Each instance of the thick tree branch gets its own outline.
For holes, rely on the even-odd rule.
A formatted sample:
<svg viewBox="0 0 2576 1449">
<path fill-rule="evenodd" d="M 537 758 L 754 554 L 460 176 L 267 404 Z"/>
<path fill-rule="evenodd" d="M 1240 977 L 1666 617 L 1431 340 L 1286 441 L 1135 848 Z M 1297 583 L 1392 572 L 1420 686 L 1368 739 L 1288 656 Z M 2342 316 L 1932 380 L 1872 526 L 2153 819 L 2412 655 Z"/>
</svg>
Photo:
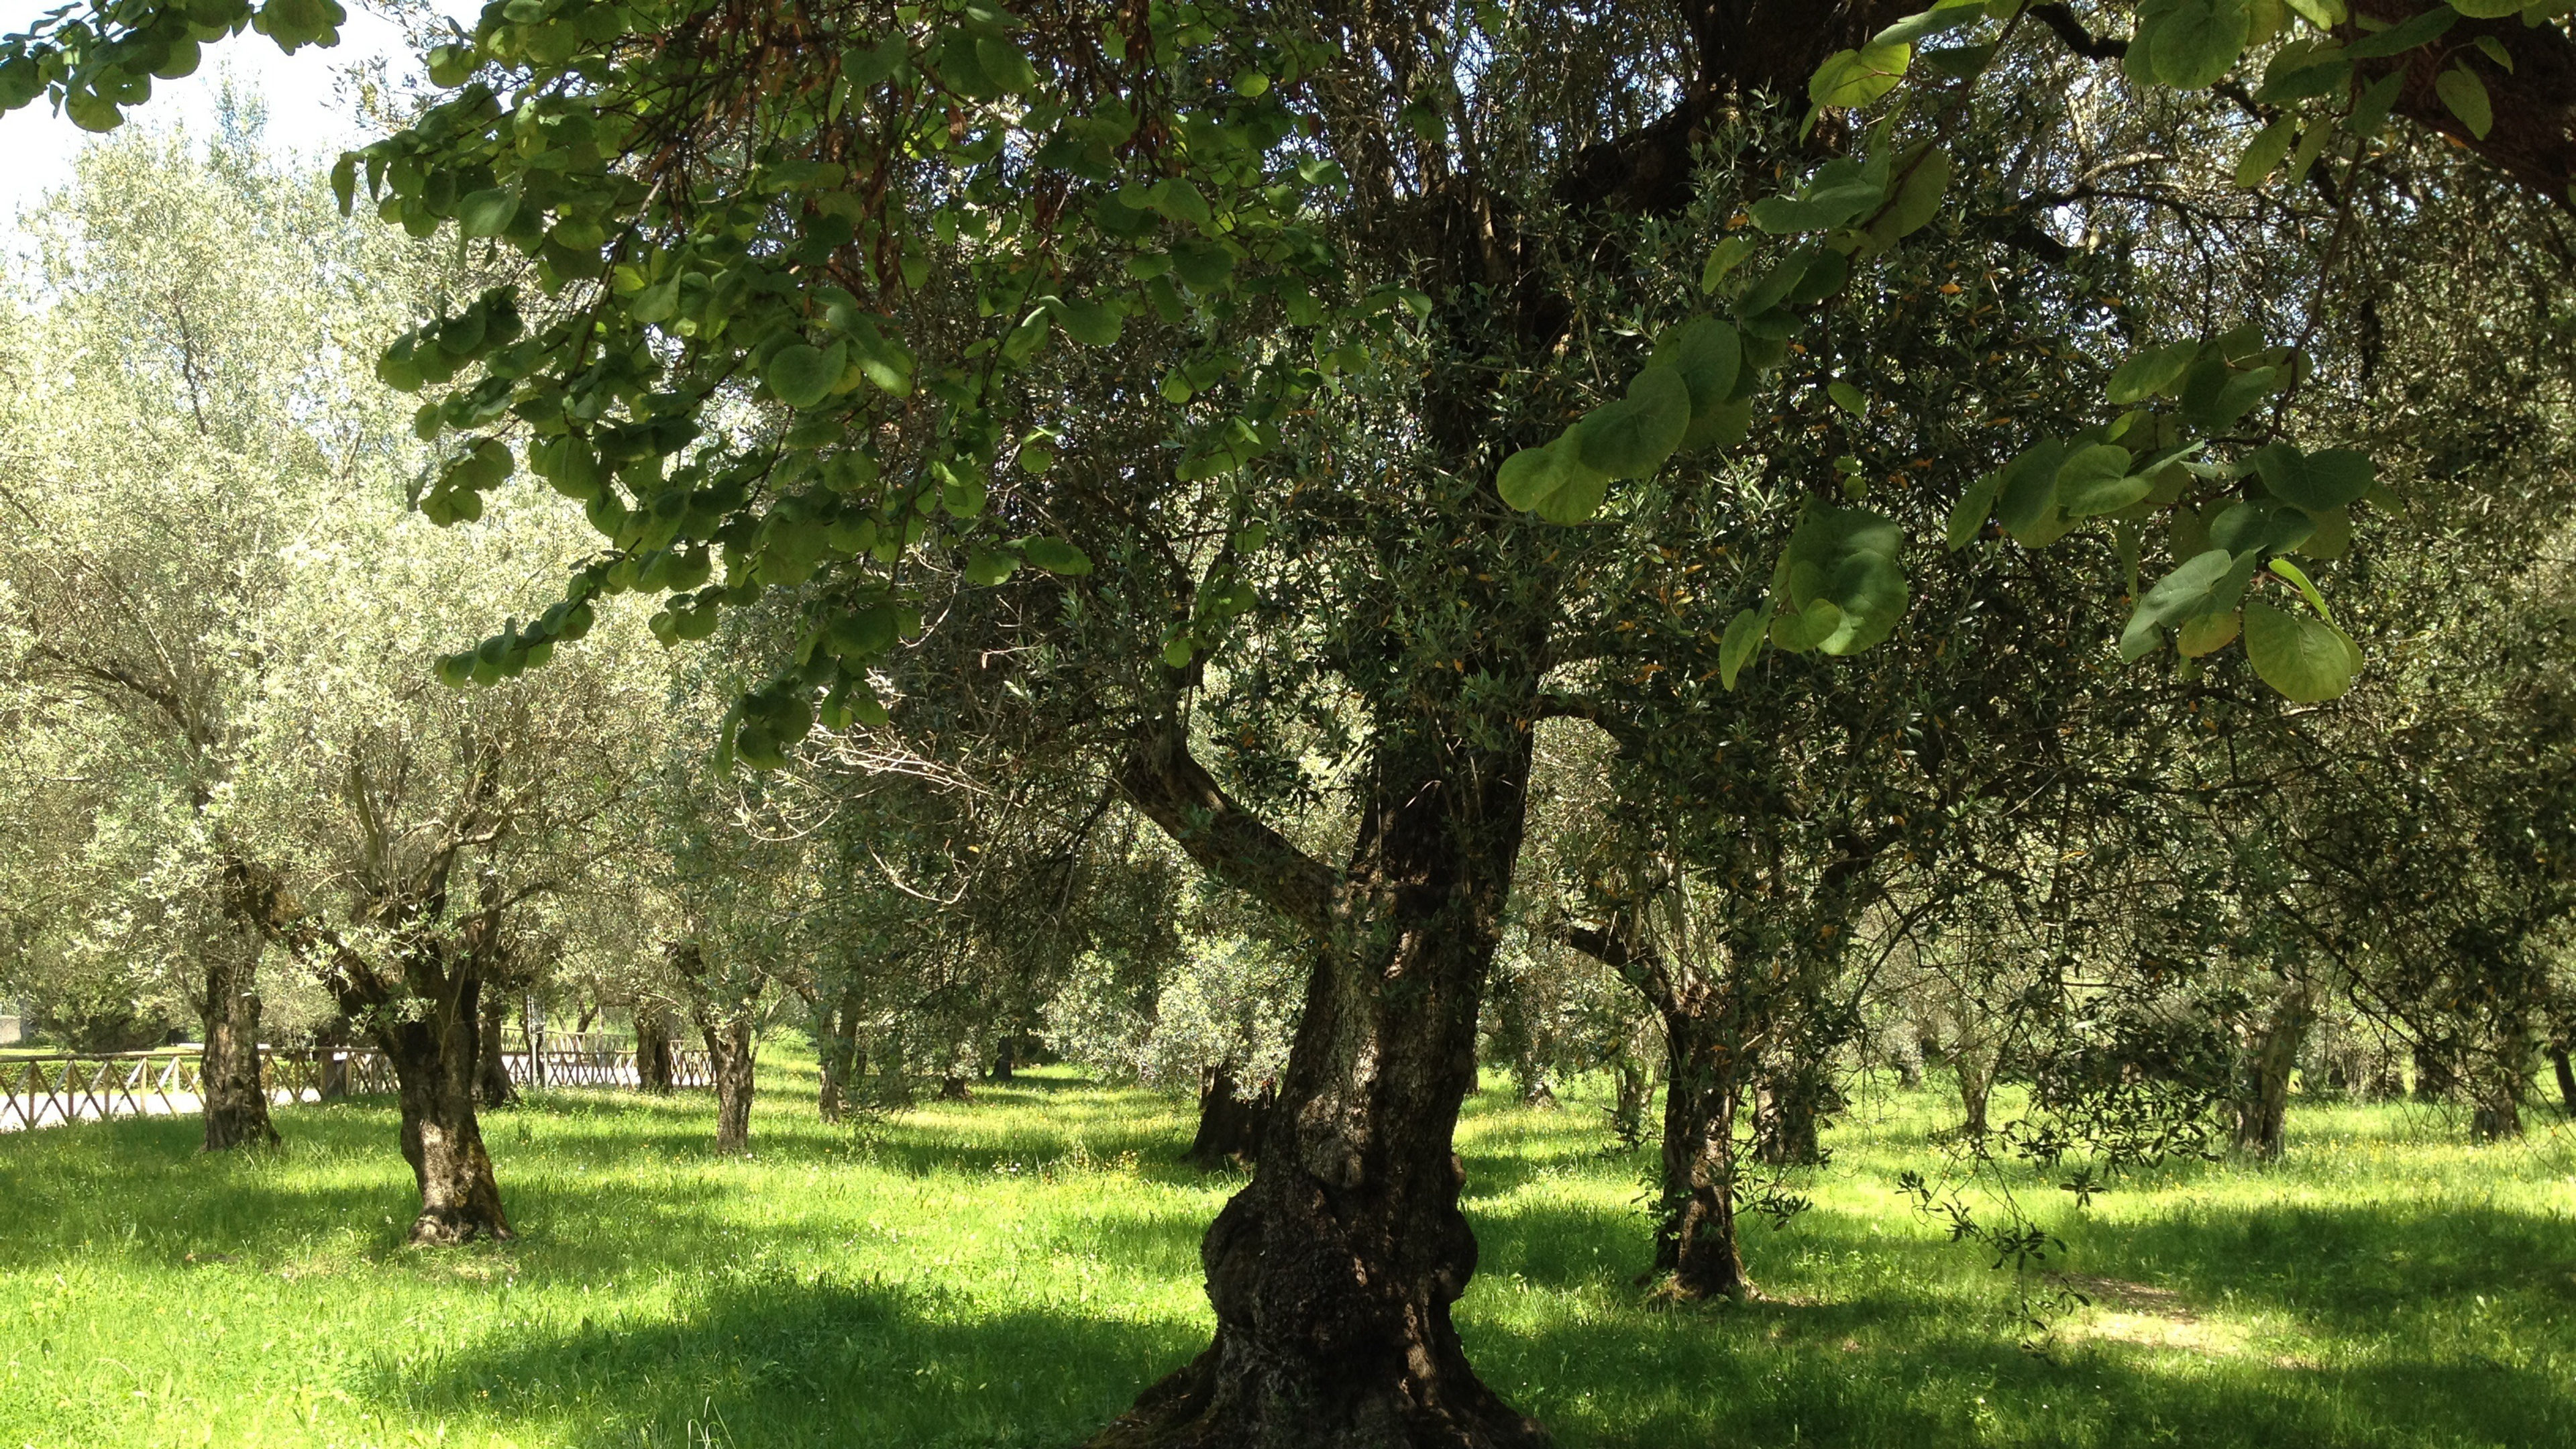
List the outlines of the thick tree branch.
<svg viewBox="0 0 2576 1449">
<path fill-rule="evenodd" d="M 1539 930 L 1540 935 L 1594 958 L 1637 989 L 1657 1011 L 1669 1015 L 1679 1008 L 1679 1000 L 1669 972 L 1661 956 L 1650 947 L 1634 947 L 1625 933 L 1613 929 L 1582 926 L 1560 917 Z"/>
<path fill-rule="evenodd" d="M 1254 894 L 1318 937 L 1330 935 L 1337 912 L 1338 876 L 1232 799 L 1189 751 L 1184 724 L 1169 716 L 1152 724 L 1135 739 L 1115 778 L 1120 792 L 1179 845 L 1200 866 L 1227 883 Z"/>
</svg>

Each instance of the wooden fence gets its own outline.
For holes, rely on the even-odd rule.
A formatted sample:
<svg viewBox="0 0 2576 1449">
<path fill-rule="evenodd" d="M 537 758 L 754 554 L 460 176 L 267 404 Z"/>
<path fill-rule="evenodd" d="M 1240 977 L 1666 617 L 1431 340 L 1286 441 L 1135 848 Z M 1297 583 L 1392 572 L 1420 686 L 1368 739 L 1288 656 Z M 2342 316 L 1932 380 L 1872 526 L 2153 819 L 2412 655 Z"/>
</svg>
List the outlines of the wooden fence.
<svg viewBox="0 0 2576 1449">
<path fill-rule="evenodd" d="M 118 1117 L 193 1115 L 202 1109 L 202 1054 L 191 1050 L 103 1054 L 0 1057 L 0 1133 Z M 398 1086 L 388 1059 L 372 1049 L 262 1049 L 262 1079 L 273 1104 L 325 1101 L 353 1095 L 392 1094 Z M 524 1090 L 570 1087 L 641 1087 L 634 1050 L 603 1046 L 542 1047 L 503 1054 L 513 1082 Z M 674 1087 L 711 1088 L 713 1079 L 707 1052 L 678 1050 L 673 1052 Z"/>
</svg>

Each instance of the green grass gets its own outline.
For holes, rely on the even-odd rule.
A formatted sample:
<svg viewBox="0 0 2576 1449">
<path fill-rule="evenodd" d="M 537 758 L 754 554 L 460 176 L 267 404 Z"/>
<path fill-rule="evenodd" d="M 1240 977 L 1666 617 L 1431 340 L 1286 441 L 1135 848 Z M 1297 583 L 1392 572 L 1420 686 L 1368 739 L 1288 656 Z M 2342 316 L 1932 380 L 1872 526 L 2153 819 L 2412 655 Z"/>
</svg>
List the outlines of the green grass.
<svg viewBox="0 0 2576 1449">
<path fill-rule="evenodd" d="M 201 1158 L 194 1120 L 127 1121 L 0 1137 L 0 1446 L 229 1445 L 698 1446 L 1071 1444 L 1205 1342 L 1195 1244 L 1232 1182 L 1176 1166 L 1189 1124 L 1181 1103 L 1050 1074 L 852 1130 L 814 1120 L 810 1063 L 772 1051 L 750 1161 L 713 1158 L 706 1100 L 561 1093 L 486 1120 L 520 1242 L 434 1253 L 398 1246 L 412 1196 L 383 1104 L 284 1110 L 282 1154 Z M 1801 1185 L 1817 1205 L 1785 1229 L 1751 1228 L 1747 1257 L 1768 1298 L 1736 1307 L 1660 1308 L 1633 1281 L 1647 1253 L 1639 1153 L 1606 1154 L 1594 1093 L 1547 1115 L 1477 1098 L 1461 1134 L 1483 1266 L 1460 1320 L 1484 1376 L 1572 1445 L 2527 1446 L 2576 1444 L 2576 1133 L 2479 1150 L 2423 1108 L 2312 1108 L 2294 1113 L 2292 1158 L 2279 1169 L 2178 1168 L 2080 1207 L 2040 1183 L 2023 1184 L 2071 1249 L 2064 1268 L 2095 1301 L 2033 1332 L 2012 1277 L 1909 1211 L 1893 1178 L 1931 1163 L 1942 1102 L 1876 1091 L 1833 1136 L 1836 1161 Z"/>
</svg>

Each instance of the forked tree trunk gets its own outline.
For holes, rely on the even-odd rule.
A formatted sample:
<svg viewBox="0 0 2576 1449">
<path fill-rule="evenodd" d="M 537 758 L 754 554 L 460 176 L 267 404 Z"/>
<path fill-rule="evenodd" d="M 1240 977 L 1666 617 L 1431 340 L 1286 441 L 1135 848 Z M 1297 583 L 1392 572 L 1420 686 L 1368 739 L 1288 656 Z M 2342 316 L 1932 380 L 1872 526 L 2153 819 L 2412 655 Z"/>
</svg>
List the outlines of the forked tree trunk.
<svg viewBox="0 0 2576 1449">
<path fill-rule="evenodd" d="M 1234 1161 L 1251 1159 L 1258 1151 L 1273 1094 L 1267 1088 L 1249 1100 L 1242 1095 L 1230 1063 L 1203 1069 L 1197 1131 L 1183 1159 L 1193 1165 L 1211 1170 Z"/>
<path fill-rule="evenodd" d="M 2267 1161 L 2279 1159 L 2285 1146 L 2286 1105 L 2292 1072 L 2315 1018 L 2308 989 L 2304 984 L 2292 984 L 2279 996 L 2242 1068 L 2234 1109 L 2234 1143 L 2238 1150 Z"/>
<path fill-rule="evenodd" d="M 715 1147 L 720 1154 L 746 1152 L 754 1091 L 755 1042 L 753 1024 L 748 1018 L 702 1022 L 702 1032 L 710 1054 L 710 1068 L 719 1105 Z"/>
<path fill-rule="evenodd" d="M 2569 1049 L 2563 1047 L 2552 1047 L 2549 1052 L 2557 1085 L 2561 1093 L 2563 1114 L 2572 1120 L 2576 1120 L 2576 1064 L 2571 1064 Z"/>
<path fill-rule="evenodd" d="M 221 1151 L 240 1146 L 275 1144 L 279 1139 L 271 1119 L 268 1095 L 262 1079 L 259 1043 L 262 1003 L 257 991 L 256 968 L 263 941 L 251 932 L 229 932 L 208 948 L 201 1083 L 205 1151 Z"/>
<path fill-rule="evenodd" d="M 1093 1442 L 1102 1449 L 1522 1449 L 1545 1443 L 1543 1433 L 1485 1386 L 1466 1361 L 1450 1313 L 1474 1271 L 1477 1246 L 1457 1203 L 1464 1171 L 1451 1146 L 1456 1117 L 1476 1072 L 1477 1013 L 1519 844 L 1528 755 L 1479 753 L 1454 742 L 1407 760 L 1383 744 L 1351 864 L 1337 879 L 1305 862 L 1295 889 L 1329 897 L 1298 1028 L 1250 1182 L 1222 1211 L 1201 1247 L 1217 1334 L 1197 1360 L 1157 1385 Z M 1129 793 L 1193 852 L 1223 850 L 1176 802 L 1216 797 L 1206 779 L 1163 756 L 1130 768 L 1169 771 Z"/>
<path fill-rule="evenodd" d="M 1735 1119 L 1743 1092 L 1741 1056 L 1721 1039 L 1716 1024 L 1678 1010 L 1665 1015 L 1668 1057 L 1659 1208 L 1656 1226 L 1656 1267 L 1672 1276 L 1672 1287 L 1685 1296 L 1700 1298 L 1741 1298 L 1752 1288 L 1741 1258 L 1735 1214 Z"/>
<path fill-rule="evenodd" d="M 480 1103 L 485 1109 L 516 1105 L 520 1095 L 510 1075 L 504 1049 L 504 1029 L 508 1004 L 502 992 L 487 991 L 478 1017 L 476 1089 Z"/>
<path fill-rule="evenodd" d="M 638 1002 L 634 1012 L 634 1023 L 637 1036 L 636 1059 L 640 1090 L 658 1095 L 669 1095 L 674 1089 L 674 1054 L 673 1025 L 668 1008 L 657 1002 Z"/>
<path fill-rule="evenodd" d="M 399 1086 L 402 1152 L 414 1170 L 422 1206 L 408 1236 L 415 1246 L 453 1245 L 482 1237 L 505 1240 L 514 1237 L 503 1210 L 492 1165 L 479 1130 L 475 1109 L 480 983 L 469 974 L 452 995 L 427 1001 L 428 1011 L 420 1017 L 372 1027 L 370 1031 L 394 1068 Z"/>
</svg>

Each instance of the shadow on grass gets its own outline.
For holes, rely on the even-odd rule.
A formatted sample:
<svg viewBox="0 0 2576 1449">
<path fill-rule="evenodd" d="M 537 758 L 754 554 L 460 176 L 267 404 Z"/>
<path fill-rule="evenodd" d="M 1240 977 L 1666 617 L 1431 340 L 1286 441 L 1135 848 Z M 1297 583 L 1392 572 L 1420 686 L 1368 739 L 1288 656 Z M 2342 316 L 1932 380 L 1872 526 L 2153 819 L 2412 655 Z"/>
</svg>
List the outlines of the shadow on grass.
<svg viewBox="0 0 2576 1449">
<path fill-rule="evenodd" d="M 695 1287 L 670 1320 L 647 1324 L 582 1322 L 571 1329 L 513 1334 L 489 1346 L 446 1353 L 422 1370 L 381 1357 L 355 1387 L 391 1414 L 421 1419 L 461 1416 L 524 1427 L 549 1444 L 572 1446 L 696 1445 L 1060 1446 L 1072 1444 L 1117 1416 L 1140 1390 L 1203 1346 L 1204 1330 L 1185 1324 L 1137 1323 L 1027 1306 L 997 1312 L 935 1289 L 832 1277 L 719 1273 Z"/>
</svg>

